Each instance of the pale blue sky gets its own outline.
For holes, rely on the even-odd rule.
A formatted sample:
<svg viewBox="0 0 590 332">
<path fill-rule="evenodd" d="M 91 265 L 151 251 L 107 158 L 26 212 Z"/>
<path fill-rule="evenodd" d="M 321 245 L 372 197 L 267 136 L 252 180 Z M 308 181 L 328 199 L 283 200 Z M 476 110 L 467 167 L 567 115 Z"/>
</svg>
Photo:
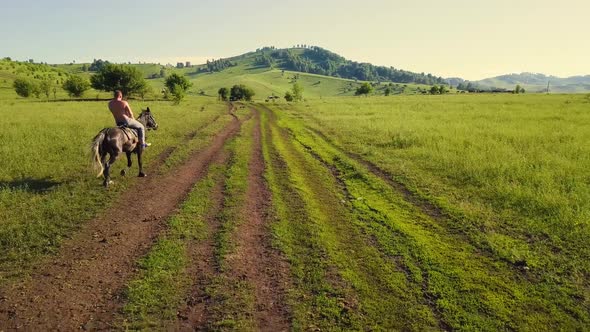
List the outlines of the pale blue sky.
<svg viewBox="0 0 590 332">
<path fill-rule="evenodd" d="M 238 1 L 234 0 L 198 1 L 170 0 L 119 1 L 109 0 L 87 2 L 80 0 L 0 0 L 0 56 L 9 56 L 17 60 L 33 59 L 50 63 L 85 62 L 100 58 L 118 62 L 127 61 L 173 62 L 187 60 L 199 62 L 207 58 L 229 57 L 264 46 L 288 47 L 298 43 L 321 46 L 356 61 L 362 61 L 420 72 L 429 72 L 443 77 L 457 76 L 469 79 L 478 79 L 507 73 L 529 71 L 564 76 L 590 73 L 590 44 L 587 39 L 590 28 L 590 1 L 584 0 L 485 0 L 424 0 L 420 1 L 374 0 L 355 1 L 345 0 L 302 0 L 285 2 L 265 0 Z"/>
</svg>

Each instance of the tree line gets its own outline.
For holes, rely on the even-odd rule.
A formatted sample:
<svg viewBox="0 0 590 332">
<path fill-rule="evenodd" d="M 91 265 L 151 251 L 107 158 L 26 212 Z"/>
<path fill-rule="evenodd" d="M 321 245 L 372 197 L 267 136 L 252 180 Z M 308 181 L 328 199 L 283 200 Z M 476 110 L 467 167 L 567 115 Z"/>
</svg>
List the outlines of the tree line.
<svg viewBox="0 0 590 332">
<path fill-rule="evenodd" d="M 125 97 L 138 96 L 142 98 L 147 94 L 152 92 L 152 88 L 147 82 L 140 70 L 130 65 L 116 64 L 110 63 L 107 61 L 100 64 L 95 74 L 91 76 L 89 80 L 81 75 L 69 74 L 64 81 L 45 79 L 41 80 L 24 77 L 19 77 L 14 80 L 13 85 L 16 93 L 22 97 L 29 97 L 34 95 L 39 98 L 42 93 L 48 97 L 52 91 L 56 98 L 57 87 L 61 86 L 68 94 L 71 97 L 83 97 L 84 93 L 92 87 L 96 90 L 110 92 L 117 90 L 121 90 Z M 165 83 L 166 88 L 162 91 L 165 99 L 171 98 L 178 103 L 183 99 L 190 88 L 192 84 L 186 77 L 173 73 L 166 78 Z"/>
<path fill-rule="evenodd" d="M 527 91 L 523 87 L 517 84 L 513 90 L 508 89 L 504 88 L 489 87 L 483 87 L 475 83 L 470 82 L 466 81 L 464 82 L 460 82 L 456 87 L 458 91 L 464 91 L 472 93 L 481 93 L 485 92 L 498 93 L 513 93 L 517 94 L 521 93 L 525 93 Z"/>
</svg>

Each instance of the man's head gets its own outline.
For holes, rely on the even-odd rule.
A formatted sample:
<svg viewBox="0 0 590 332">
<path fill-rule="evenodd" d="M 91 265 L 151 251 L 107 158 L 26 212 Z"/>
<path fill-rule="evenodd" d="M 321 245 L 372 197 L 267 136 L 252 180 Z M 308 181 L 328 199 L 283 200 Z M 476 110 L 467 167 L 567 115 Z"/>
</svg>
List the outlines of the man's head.
<svg viewBox="0 0 590 332">
<path fill-rule="evenodd" d="M 118 100 L 122 99 L 123 95 L 122 96 L 122 91 L 120 90 L 115 90 L 114 93 L 114 98 L 116 99 L 120 99 Z"/>
</svg>

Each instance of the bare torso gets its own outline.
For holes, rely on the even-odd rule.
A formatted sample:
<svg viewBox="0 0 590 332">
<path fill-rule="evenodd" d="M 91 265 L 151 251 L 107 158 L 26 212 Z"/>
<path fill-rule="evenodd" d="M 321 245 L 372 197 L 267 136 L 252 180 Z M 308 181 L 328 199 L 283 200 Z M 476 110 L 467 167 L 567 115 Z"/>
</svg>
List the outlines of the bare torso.
<svg viewBox="0 0 590 332">
<path fill-rule="evenodd" d="M 108 106 L 114 117 L 116 122 L 126 122 L 128 118 L 134 119 L 133 114 L 129 105 L 126 101 L 119 99 L 114 99 L 109 102 Z"/>
</svg>

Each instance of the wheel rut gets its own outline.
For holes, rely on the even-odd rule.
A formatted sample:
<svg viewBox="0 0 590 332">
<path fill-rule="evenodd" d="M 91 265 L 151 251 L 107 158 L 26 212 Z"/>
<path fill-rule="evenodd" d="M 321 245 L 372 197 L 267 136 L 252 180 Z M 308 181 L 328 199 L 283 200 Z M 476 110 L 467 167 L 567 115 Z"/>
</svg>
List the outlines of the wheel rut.
<svg viewBox="0 0 590 332">
<path fill-rule="evenodd" d="M 215 136 L 211 144 L 203 150 L 193 153 L 184 164 L 165 175 L 140 179 L 133 185 L 108 209 L 100 216 L 88 222 L 81 231 L 63 243 L 57 255 L 46 260 L 26 281 L 12 285 L 2 290 L 0 298 L 0 330 L 57 330 L 66 331 L 82 329 L 99 330 L 110 330 L 114 328 L 113 319 L 122 306 L 121 294 L 126 283 L 136 271 L 134 266 L 137 259 L 145 255 L 165 226 L 166 219 L 184 199 L 195 183 L 206 175 L 208 167 L 223 150 L 224 143 L 239 132 L 240 122 L 234 117 L 231 123 Z"/>
<path fill-rule="evenodd" d="M 207 230 L 207 236 L 204 240 L 197 243 L 192 243 L 188 249 L 191 265 L 186 273 L 194 278 L 193 284 L 185 300 L 183 305 L 179 308 L 176 321 L 172 324 L 171 329 L 179 331 L 188 331 L 201 330 L 201 327 L 206 326 L 209 314 L 207 309 L 210 299 L 206 294 L 206 289 L 210 286 L 213 276 L 217 273 L 218 269 L 217 263 L 214 256 L 216 247 L 215 238 L 215 234 L 219 231 L 221 224 L 218 217 L 223 207 L 225 193 L 224 189 L 225 181 L 224 177 L 220 177 L 217 181 L 211 193 L 211 205 L 205 219 Z M 223 153 L 219 159 L 219 164 L 223 164 L 227 166 L 229 158 L 229 153 Z"/>
<path fill-rule="evenodd" d="M 271 195 L 264 180 L 265 165 L 262 152 L 261 123 L 259 113 L 255 108 L 250 115 L 245 117 L 243 121 L 254 120 L 253 139 L 253 146 L 248 165 L 247 187 L 240 214 L 245 217 L 232 232 L 232 241 L 235 249 L 225 257 L 225 269 L 218 265 L 218 236 L 221 231 L 225 198 L 227 196 L 225 179 L 220 179 L 211 194 L 212 206 L 206 219 L 208 231 L 206 239 L 194 244 L 190 251 L 192 266 L 189 267 L 189 275 L 193 276 L 193 286 L 178 313 L 176 322 L 172 324 L 171 329 L 182 331 L 196 331 L 210 330 L 219 310 L 224 310 L 224 303 L 216 303 L 220 300 L 208 292 L 208 287 L 215 287 L 215 281 L 222 277 L 230 283 L 234 281 L 247 282 L 251 287 L 254 300 L 254 311 L 247 313 L 252 319 L 258 331 L 284 331 L 289 329 L 290 321 L 289 311 L 286 305 L 286 294 L 289 283 L 289 269 L 287 263 L 271 245 L 270 216 Z M 225 164 L 229 166 L 226 159 Z"/>
<path fill-rule="evenodd" d="M 288 308 L 286 304 L 286 294 L 289 284 L 289 268 L 287 262 L 272 245 L 272 237 L 269 225 L 270 217 L 271 194 L 264 179 L 265 163 L 262 151 L 261 119 L 258 109 L 252 109 L 255 124 L 253 132 L 253 148 L 249 164 L 248 185 L 246 192 L 246 199 L 242 213 L 246 217 L 245 222 L 241 224 L 235 232 L 236 250 L 229 258 L 232 278 L 247 280 L 254 287 L 255 303 L 255 311 L 253 316 L 259 331 L 283 331 L 288 330 L 290 321 Z"/>
</svg>

